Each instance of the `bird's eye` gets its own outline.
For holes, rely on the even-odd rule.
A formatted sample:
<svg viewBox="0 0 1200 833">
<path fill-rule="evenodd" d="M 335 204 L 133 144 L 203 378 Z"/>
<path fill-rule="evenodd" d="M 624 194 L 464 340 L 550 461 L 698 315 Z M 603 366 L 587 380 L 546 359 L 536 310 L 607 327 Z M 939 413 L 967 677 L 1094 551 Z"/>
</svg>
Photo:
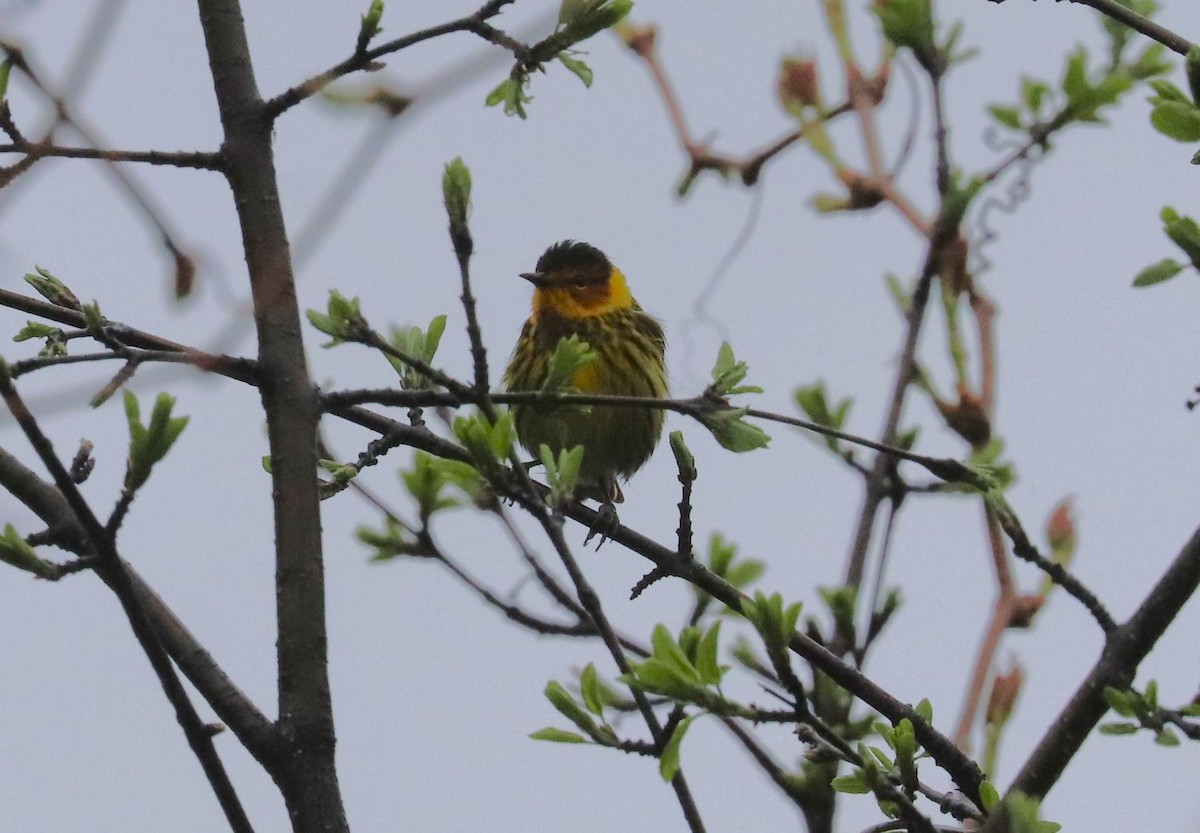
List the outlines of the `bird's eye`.
<svg viewBox="0 0 1200 833">
<path fill-rule="evenodd" d="M 579 289 L 583 289 L 587 287 L 588 283 L 582 280 L 578 280 L 573 283 L 574 288 Z"/>
</svg>

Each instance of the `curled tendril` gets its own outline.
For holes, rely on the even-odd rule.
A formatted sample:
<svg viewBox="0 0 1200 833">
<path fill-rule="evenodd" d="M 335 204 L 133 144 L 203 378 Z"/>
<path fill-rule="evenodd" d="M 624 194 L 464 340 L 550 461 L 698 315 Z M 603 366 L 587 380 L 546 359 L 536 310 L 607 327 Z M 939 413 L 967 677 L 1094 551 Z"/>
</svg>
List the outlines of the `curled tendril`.
<svg viewBox="0 0 1200 833">
<path fill-rule="evenodd" d="M 759 222 L 763 203 L 764 185 L 760 183 L 752 192 L 744 223 L 710 276 L 692 302 L 691 313 L 681 326 L 681 331 L 684 348 L 684 366 L 694 378 L 704 379 L 707 374 L 696 366 L 696 358 L 699 345 L 697 331 L 706 329 L 714 333 L 722 341 L 729 341 L 728 327 L 721 317 L 713 312 L 709 304 L 713 296 L 724 280 L 733 264 L 744 250 Z"/>
<path fill-rule="evenodd" d="M 983 138 L 986 146 L 998 154 L 1011 154 L 1025 149 L 1016 156 L 1010 166 L 1011 172 L 1004 172 L 1008 180 L 1000 193 L 992 193 L 982 200 L 969 225 L 968 234 L 972 256 L 971 273 L 982 276 L 993 265 L 984 252 L 985 247 L 1000 237 L 993 227 L 992 222 L 995 211 L 1010 216 L 1031 196 L 1033 171 L 1046 154 L 1046 145 L 1021 140 L 1005 135 L 993 125 L 984 131 Z"/>
</svg>

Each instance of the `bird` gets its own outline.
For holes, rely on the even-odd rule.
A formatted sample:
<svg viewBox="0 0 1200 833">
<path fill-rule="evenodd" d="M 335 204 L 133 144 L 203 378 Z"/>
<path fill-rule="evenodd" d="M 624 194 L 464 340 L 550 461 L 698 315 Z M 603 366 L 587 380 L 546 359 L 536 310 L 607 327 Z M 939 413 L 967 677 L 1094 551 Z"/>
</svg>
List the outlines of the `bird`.
<svg viewBox="0 0 1200 833">
<path fill-rule="evenodd" d="M 592 361 L 576 370 L 569 381 L 578 392 L 587 394 L 666 398 L 669 394 L 665 362 L 666 339 L 661 323 L 642 309 L 631 293 L 625 276 L 597 247 L 574 240 L 563 240 L 552 245 L 539 257 L 534 271 L 519 275 L 533 284 L 532 312 L 524 324 L 503 376 L 508 392 L 539 391 L 547 378 L 548 362 L 561 339 L 575 335 L 596 353 Z M 517 439 L 537 459 L 542 443 L 557 457 L 561 450 L 585 446 L 575 496 L 595 499 L 609 508 L 625 499 L 617 479 L 626 480 L 650 459 L 660 439 L 664 421 L 663 409 L 604 406 L 514 404 L 512 409 Z"/>
</svg>

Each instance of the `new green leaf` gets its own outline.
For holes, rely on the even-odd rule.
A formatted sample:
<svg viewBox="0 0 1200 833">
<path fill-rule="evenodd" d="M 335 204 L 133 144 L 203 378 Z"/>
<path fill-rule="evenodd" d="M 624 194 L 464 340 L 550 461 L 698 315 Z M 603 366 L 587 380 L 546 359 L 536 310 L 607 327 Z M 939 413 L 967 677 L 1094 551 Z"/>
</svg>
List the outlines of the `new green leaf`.
<svg viewBox="0 0 1200 833">
<path fill-rule="evenodd" d="M 1019 110 L 1015 107 L 998 105 L 989 105 L 987 109 L 991 116 L 998 122 L 1005 127 L 1015 130 L 1019 130 L 1022 128 Z"/>
<path fill-rule="evenodd" d="M 564 67 L 576 75 L 585 86 L 590 88 L 594 78 L 594 74 L 590 67 L 584 62 L 573 58 L 565 52 L 560 52 L 557 57 Z"/>
<path fill-rule="evenodd" d="M 762 393 L 762 388 L 755 386 L 744 386 L 740 384 L 748 374 L 748 365 L 743 361 L 737 361 L 731 347 L 727 342 L 723 342 L 719 350 L 717 359 L 712 371 L 712 382 L 705 391 L 706 396 L 722 398 L 743 393 Z"/>
<path fill-rule="evenodd" d="M 728 450 L 739 453 L 750 451 L 767 446 L 771 437 L 759 427 L 746 422 L 743 418 L 747 412 L 748 408 L 728 408 L 703 413 L 698 416 L 699 421 L 709 430 L 720 445 Z"/>
<path fill-rule="evenodd" d="M 390 343 L 399 352 L 426 365 L 431 365 L 446 325 L 446 315 L 438 315 L 431 320 L 426 330 L 414 326 L 407 329 L 392 327 L 390 335 Z M 429 378 L 401 358 L 385 353 L 385 357 L 399 375 L 401 388 L 408 390 L 432 389 L 433 385 Z"/>
<path fill-rule="evenodd" d="M 553 742 L 578 744 L 587 743 L 588 739 L 576 733 L 551 727 L 547 727 L 530 734 L 531 739 L 548 741 Z"/>
<path fill-rule="evenodd" d="M 1176 276 L 1185 267 L 1171 258 L 1166 258 L 1141 270 L 1134 278 L 1132 285 L 1138 288 L 1150 286 L 1167 281 Z"/>
<path fill-rule="evenodd" d="M 37 556 L 36 551 L 17 531 L 11 523 L 5 525 L 3 535 L 0 535 L 0 561 L 23 570 L 45 578 L 53 575 L 53 565 Z"/>
<path fill-rule="evenodd" d="M 671 781 L 679 771 L 680 765 L 680 747 L 684 736 L 697 715 L 693 715 L 684 719 L 677 724 L 670 738 L 664 748 L 660 760 L 660 773 L 664 781 Z"/>
<path fill-rule="evenodd" d="M 382 32 L 382 28 L 379 24 L 383 13 L 384 5 L 383 0 L 372 0 L 367 12 L 361 16 L 360 28 L 356 43 L 356 51 L 364 51 L 370 40 Z"/>
<path fill-rule="evenodd" d="M 79 311 L 81 307 L 81 303 L 72 291 L 60 280 L 43 267 L 35 266 L 36 274 L 26 274 L 24 278 L 34 289 L 51 303 L 64 308 Z"/>
<path fill-rule="evenodd" d="M 347 299 L 336 291 L 331 291 L 325 314 L 314 310 L 308 310 L 306 314 L 310 324 L 333 339 L 323 346 L 327 348 L 344 342 L 361 340 L 369 328 L 367 322 L 360 309 L 360 303 L 358 298 Z"/>
<path fill-rule="evenodd" d="M 1200 141 L 1200 109 L 1190 102 L 1164 101 L 1153 108 L 1151 112 L 1151 124 L 1161 133 L 1179 142 L 1191 142 Z"/>
<path fill-rule="evenodd" d="M 143 425 L 140 420 L 140 405 L 135 395 L 126 388 L 124 395 L 124 403 L 130 434 L 130 448 L 124 487 L 126 491 L 134 492 L 146 482 L 154 465 L 163 459 L 188 423 L 189 417 L 172 417 L 171 413 L 176 399 L 165 393 L 160 393 L 156 399 L 148 425 Z"/>
<path fill-rule="evenodd" d="M 542 386 L 542 391 L 553 392 L 566 392 L 576 390 L 571 382 L 575 372 L 590 364 L 596 357 L 596 352 L 584 341 L 574 334 L 559 340 L 547 363 L 547 374 Z"/>
</svg>

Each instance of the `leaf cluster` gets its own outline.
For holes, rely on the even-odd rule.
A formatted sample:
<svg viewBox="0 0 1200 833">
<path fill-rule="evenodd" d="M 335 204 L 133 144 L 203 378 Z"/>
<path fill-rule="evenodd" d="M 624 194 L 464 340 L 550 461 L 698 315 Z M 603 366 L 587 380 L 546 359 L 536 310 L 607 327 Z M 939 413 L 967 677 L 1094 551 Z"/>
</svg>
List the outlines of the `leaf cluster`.
<svg viewBox="0 0 1200 833">
<path fill-rule="evenodd" d="M 570 54 L 573 47 L 620 22 L 632 10 L 632 0 L 562 0 L 556 30 L 546 38 L 530 47 L 527 55 L 519 59 L 507 79 L 490 92 L 485 101 L 487 106 L 502 105 L 505 115 L 527 118 L 525 107 L 532 99 L 527 92 L 533 70 L 541 70 L 547 61 L 556 60 L 581 80 L 589 88 L 595 75 L 586 63 Z"/>
<path fill-rule="evenodd" d="M 1028 134 L 1037 143 L 1046 144 L 1050 134 L 1072 123 L 1105 123 L 1101 111 L 1117 104 L 1136 82 L 1161 74 L 1169 69 L 1161 45 L 1149 45 L 1133 62 L 1111 64 L 1098 72 L 1089 66 L 1089 54 L 1084 46 L 1078 46 L 1068 57 L 1061 79 L 1056 86 L 1024 75 L 1020 81 L 1019 97 L 1015 104 L 993 104 L 988 106 L 988 113 L 1003 127 Z"/>
<path fill-rule="evenodd" d="M 156 399 L 148 424 L 143 425 L 140 418 L 140 407 L 137 397 L 127 389 L 124 393 L 124 404 L 130 435 L 130 446 L 124 485 L 125 491 L 131 493 L 140 488 L 149 477 L 153 466 L 163 459 L 189 422 L 189 417 L 172 417 L 171 413 L 176 401 L 174 397 L 161 392 Z"/>
<path fill-rule="evenodd" d="M 337 291 L 332 290 L 327 305 L 326 312 L 322 313 L 316 310 L 308 310 L 306 314 L 309 322 L 319 331 L 331 337 L 331 341 L 322 346 L 327 348 L 348 342 L 361 342 L 370 329 L 366 319 L 361 311 L 358 297 L 347 299 Z"/>
<path fill-rule="evenodd" d="M 1173 278 L 1189 266 L 1200 270 L 1200 226 L 1192 217 L 1180 214 L 1170 207 L 1164 207 L 1160 214 L 1165 234 L 1182 252 L 1188 260 L 1185 264 L 1169 257 L 1164 259 L 1141 270 L 1132 282 L 1134 287 L 1141 288 L 1165 282 Z"/>
<path fill-rule="evenodd" d="M 746 393 L 762 393 L 761 387 L 741 384 L 750 370 L 745 362 L 737 360 L 728 342 L 723 342 L 711 374 L 712 381 L 703 393 L 704 399 L 719 403 L 722 407 L 705 410 L 695 416 L 709 430 L 720 445 L 728 450 L 740 453 L 766 447 L 771 438 L 758 426 L 745 422 L 744 418 L 749 409 L 728 407 L 725 397 Z"/>
<path fill-rule="evenodd" d="M 1180 744 L 1178 736 L 1166 719 L 1159 702 L 1157 681 L 1149 680 L 1143 693 L 1132 688 L 1126 689 L 1107 687 L 1104 692 L 1105 700 L 1111 709 L 1126 720 L 1101 724 L 1100 732 L 1107 735 L 1129 735 L 1144 729 L 1151 731 L 1155 737 L 1155 743 L 1162 746 L 1174 747 Z M 1178 710 L 1181 718 L 1200 718 L 1200 703 L 1191 703 Z"/>
<path fill-rule="evenodd" d="M 852 398 L 843 398 L 833 405 L 829 403 L 825 382 L 819 379 L 816 383 L 798 388 L 794 396 L 796 402 L 808 419 L 821 426 L 839 431 L 843 429 L 853 402 Z M 839 440 L 827 435 L 822 438 L 829 450 L 840 456 L 844 453 Z"/>
<path fill-rule="evenodd" d="M 404 329 L 392 326 L 390 333 L 390 343 L 403 355 L 417 359 L 426 365 L 431 365 L 438 348 L 448 319 L 445 315 L 436 315 L 425 330 L 415 326 Z M 384 354 L 399 376 L 401 388 L 408 390 L 429 390 L 436 387 L 427 376 L 399 357 L 389 354 Z"/>
</svg>

